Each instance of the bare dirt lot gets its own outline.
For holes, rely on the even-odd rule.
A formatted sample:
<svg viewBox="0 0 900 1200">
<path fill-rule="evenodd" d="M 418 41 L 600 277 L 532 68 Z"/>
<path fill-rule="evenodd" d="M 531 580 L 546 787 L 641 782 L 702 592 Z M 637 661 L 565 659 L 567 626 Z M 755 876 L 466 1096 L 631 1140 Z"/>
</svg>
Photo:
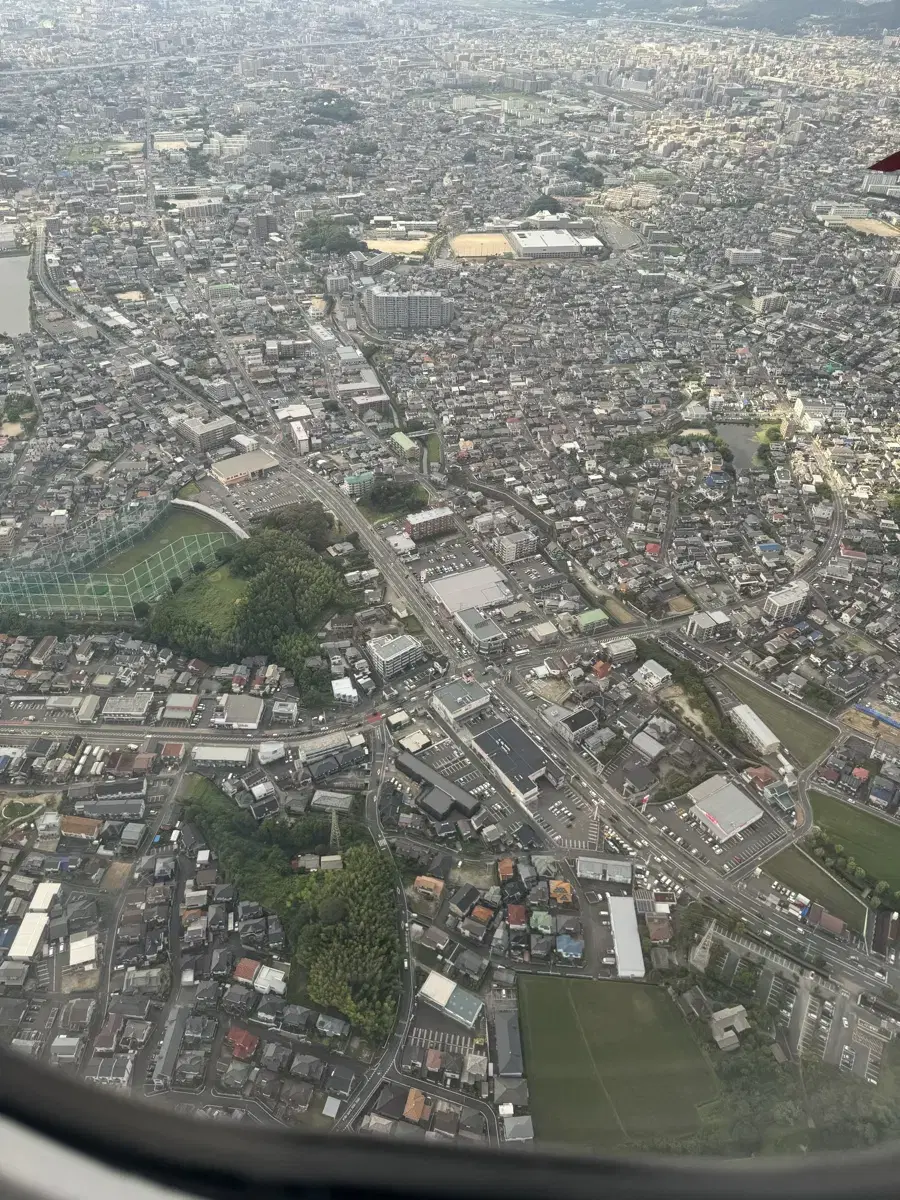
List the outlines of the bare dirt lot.
<svg viewBox="0 0 900 1200">
<path fill-rule="evenodd" d="M 512 253 L 510 244 L 504 235 L 500 233 L 472 233 L 458 235 L 452 239 L 451 246 L 454 254 L 458 257 L 480 258 L 498 256 Z"/>
<path fill-rule="evenodd" d="M 128 880 L 130 876 L 132 868 L 132 864 L 127 862 L 115 862 L 110 865 L 105 874 L 103 879 L 102 888 L 105 891 L 113 891 L 120 890 Z"/>
</svg>

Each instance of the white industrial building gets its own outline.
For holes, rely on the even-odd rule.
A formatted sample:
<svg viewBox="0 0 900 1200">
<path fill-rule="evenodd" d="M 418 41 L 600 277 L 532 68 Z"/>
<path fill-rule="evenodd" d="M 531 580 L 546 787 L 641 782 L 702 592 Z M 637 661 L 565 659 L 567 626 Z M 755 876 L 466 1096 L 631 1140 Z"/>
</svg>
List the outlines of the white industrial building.
<svg viewBox="0 0 900 1200">
<path fill-rule="evenodd" d="M 47 912 L 28 911 L 23 917 L 7 955 L 8 960 L 25 962 L 32 961 L 37 955 L 43 940 L 44 934 L 49 921 L 49 917 Z"/>
<path fill-rule="evenodd" d="M 617 968 L 617 977 L 628 979 L 643 979 L 645 975 L 645 966 L 634 900 L 626 896 L 609 896 L 607 900 Z"/>
<path fill-rule="evenodd" d="M 246 746 L 215 744 L 194 746 L 191 751 L 192 761 L 198 765 L 235 767 L 248 765 L 251 757 L 251 748 Z"/>
<path fill-rule="evenodd" d="M 739 704 L 730 710 L 729 716 L 737 728 L 761 754 L 766 755 L 776 754 L 781 744 L 780 740 L 777 736 L 747 704 Z"/>
<path fill-rule="evenodd" d="M 518 230 L 507 232 L 506 236 L 514 253 L 518 257 L 530 259 L 567 258 L 581 256 L 586 250 L 595 251 L 602 248 L 602 243 L 594 235 L 574 235 L 566 230 Z"/>
</svg>

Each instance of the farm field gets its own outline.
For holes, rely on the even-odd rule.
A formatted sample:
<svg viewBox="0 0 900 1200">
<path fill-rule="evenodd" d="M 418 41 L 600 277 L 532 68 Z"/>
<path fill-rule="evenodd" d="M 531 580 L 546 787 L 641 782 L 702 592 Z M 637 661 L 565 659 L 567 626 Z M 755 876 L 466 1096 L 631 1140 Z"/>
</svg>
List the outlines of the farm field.
<svg viewBox="0 0 900 1200">
<path fill-rule="evenodd" d="M 677 1007 L 665 991 L 648 985 L 520 975 L 519 998 L 526 1075 L 528 1079 L 536 1139 L 545 1144 L 568 1145 L 605 1152 L 648 1137 L 677 1137 L 691 1134 L 700 1127 L 698 1107 L 716 1099 L 719 1090 L 714 1073 Z"/>
<path fill-rule="evenodd" d="M 787 750 L 799 764 L 806 765 L 814 761 L 825 751 L 835 738 L 835 731 L 824 722 L 757 686 L 736 672 L 723 668 L 718 674 L 719 679 L 743 702 L 749 705 L 780 739 Z"/>
<path fill-rule="evenodd" d="M 887 881 L 893 891 L 900 890 L 900 826 L 868 812 L 861 808 L 820 792 L 810 791 L 810 797 L 815 823 L 826 829 L 835 841 L 843 845 L 846 857 L 852 857 L 875 878 Z"/>
<path fill-rule="evenodd" d="M 841 887 L 839 882 L 795 847 L 791 847 L 768 860 L 763 866 L 763 871 L 779 882 L 821 904 L 829 912 L 843 920 L 849 927 L 862 932 L 865 921 L 865 906 Z"/>
<path fill-rule="evenodd" d="M 173 508 L 155 530 L 146 538 L 108 560 L 95 569 L 99 572 L 115 574 L 124 572 L 160 550 L 166 545 L 192 534 L 207 533 L 224 533 L 228 542 L 234 538 L 225 526 L 197 511 Z"/>
</svg>

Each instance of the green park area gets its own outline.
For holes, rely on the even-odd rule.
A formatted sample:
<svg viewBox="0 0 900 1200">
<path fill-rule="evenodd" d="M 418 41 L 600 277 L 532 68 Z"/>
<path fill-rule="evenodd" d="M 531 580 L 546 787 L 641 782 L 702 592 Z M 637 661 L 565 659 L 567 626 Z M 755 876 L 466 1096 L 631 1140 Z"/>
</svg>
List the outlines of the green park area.
<svg viewBox="0 0 900 1200">
<path fill-rule="evenodd" d="M 518 982 L 525 1060 L 536 1136 L 542 1143 L 582 1147 L 603 1152 L 651 1138 L 676 1138 L 696 1133 L 700 1126 L 699 1107 L 717 1099 L 718 1083 L 706 1058 L 673 1000 L 663 989 L 646 985 L 521 975 Z"/>
<path fill-rule="evenodd" d="M 428 434 L 427 443 L 428 462 L 438 464 L 441 462 L 441 448 L 439 435 L 435 433 Z"/>
<path fill-rule="evenodd" d="M 212 645 L 226 645 L 233 639 L 236 619 L 235 606 L 246 594 L 249 584 L 247 580 L 235 577 L 226 565 L 204 573 L 166 599 L 165 608 L 168 624 L 176 641 L 181 627 L 200 628 L 207 632 Z"/>
<path fill-rule="evenodd" d="M 762 870 L 777 881 L 820 904 L 829 912 L 843 920 L 848 926 L 861 932 L 864 928 L 866 910 L 865 905 L 840 884 L 831 874 L 796 847 L 790 847 L 766 862 Z"/>
<path fill-rule="evenodd" d="M 825 722 L 751 682 L 742 675 L 725 668 L 718 673 L 719 680 L 744 703 L 748 704 L 762 721 L 771 728 L 797 763 L 807 765 L 820 757 L 835 738 L 835 731 Z"/>
<path fill-rule="evenodd" d="M 193 510 L 172 508 L 148 536 L 124 551 L 115 555 L 97 569 L 105 573 L 115 574 L 125 572 L 171 543 L 193 534 L 222 533 L 230 543 L 233 538 L 224 525 L 200 512 Z"/>
<path fill-rule="evenodd" d="M 900 825 L 883 819 L 854 805 L 820 792 L 812 791 L 810 796 L 815 824 L 826 831 L 831 842 L 841 844 L 845 857 L 855 860 L 873 879 L 886 881 L 892 891 L 900 892 Z"/>
</svg>

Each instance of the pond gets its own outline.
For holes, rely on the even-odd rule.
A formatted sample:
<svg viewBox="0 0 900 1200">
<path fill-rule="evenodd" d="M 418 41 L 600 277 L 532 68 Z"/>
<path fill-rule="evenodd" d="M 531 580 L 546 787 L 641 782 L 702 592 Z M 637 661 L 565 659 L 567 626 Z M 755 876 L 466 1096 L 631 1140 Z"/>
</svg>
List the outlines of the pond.
<svg viewBox="0 0 900 1200">
<path fill-rule="evenodd" d="M 16 337 L 29 333 L 31 328 L 30 305 L 31 286 L 28 277 L 30 259 L 28 255 L 0 254 L 0 333 L 10 337 Z"/>
<path fill-rule="evenodd" d="M 727 444 L 734 454 L 733 465 L 736 471 L 745 472 L 750 469 L 760 444 L 756 439 L 757 427 L 753 425 L 722 423 L 717 426 L 718 434 Z"/>
</svg>

